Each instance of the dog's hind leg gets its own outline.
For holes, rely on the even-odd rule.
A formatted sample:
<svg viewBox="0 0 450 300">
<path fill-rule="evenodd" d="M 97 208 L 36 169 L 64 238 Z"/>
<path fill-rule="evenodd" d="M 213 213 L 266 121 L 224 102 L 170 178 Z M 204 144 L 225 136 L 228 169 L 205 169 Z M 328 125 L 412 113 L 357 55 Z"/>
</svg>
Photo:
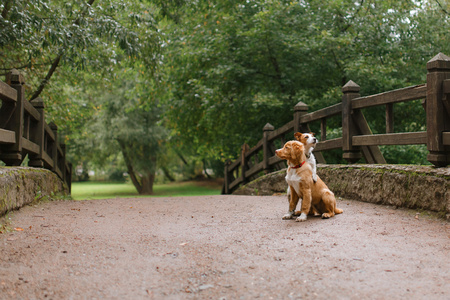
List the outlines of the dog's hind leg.
<svg viewBox="0 0 450 300">
<path fill-rule="evenodd" d="M 334 194 L 330 191 L 328 190 L 323 194 L 322 199 L 324 210 L 322 216 L 323 219 L 331 218 L 332 217 L 335 215 L 336 204 L 336 200 Z"/>
</svg>

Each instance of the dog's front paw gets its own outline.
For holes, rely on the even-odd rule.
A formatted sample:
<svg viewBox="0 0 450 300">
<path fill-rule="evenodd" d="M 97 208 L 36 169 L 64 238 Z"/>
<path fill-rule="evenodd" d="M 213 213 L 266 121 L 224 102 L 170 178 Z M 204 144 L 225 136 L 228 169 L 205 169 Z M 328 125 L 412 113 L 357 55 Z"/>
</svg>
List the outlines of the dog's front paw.
<svg viewBox="0 0 450 300">
<path fill-rule="evenodd" d="M 284 220 L 288 220 L 293 218 L 293 212 L 289 212 L 283 216 L 282 219 Z"/>
<path fill-rule="evenodd" d="M 302 222 L 307 220 L 307 214 L 303 213 L 298 217 L 297 217 L 296 221 L 298 222 Z"/>
</svg>

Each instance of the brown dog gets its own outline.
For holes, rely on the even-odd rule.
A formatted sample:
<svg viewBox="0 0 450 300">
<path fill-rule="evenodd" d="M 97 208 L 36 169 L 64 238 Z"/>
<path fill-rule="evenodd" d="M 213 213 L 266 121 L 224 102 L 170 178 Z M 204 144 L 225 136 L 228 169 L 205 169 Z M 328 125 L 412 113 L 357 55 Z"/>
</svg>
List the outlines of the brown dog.
<svg viewBox="0 0 450 300">
<path fill-rule="evenodd" d="M 306 221 L 308 213 L 314 214 L 315 211 L 320 213 L 324 219 L 332 217 L 336 214 L 343 213 L 342 209 L 336 208 L 336 200 L 334 195 L 328 188 L 319 176 L 316 183 L 313 182 L 312 175 L 312 169 L 310 165 L 306 160 L 305 149 L 303 144 L 298 141 L 290 141 L 285 144 L 283 148 L 275 151 L 276 155 L 282 159 L 286 159 L 288 163 L 288 168 L 286 177 L 286 181 L 290 187 L 291 193 L 289 204 L 289 212 L 282 219 L 290 219 L 294 217 L 295 209 L 301 197 L 302 199 L 301 210 L 301 214 L 295 221 Z"/>
</svg>

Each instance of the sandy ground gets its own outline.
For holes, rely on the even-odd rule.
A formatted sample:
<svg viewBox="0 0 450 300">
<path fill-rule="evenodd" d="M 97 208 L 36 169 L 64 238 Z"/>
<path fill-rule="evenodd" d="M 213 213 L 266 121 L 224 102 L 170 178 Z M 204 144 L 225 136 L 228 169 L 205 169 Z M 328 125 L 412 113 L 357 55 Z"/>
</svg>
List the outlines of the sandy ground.
<svg viewBox="0 0 450 300">
<path fill-rule="evenodd" d="M 286 196 L 206 196 L 204 197 L 117 199 L 86 201 L 63 201 L 44 203 L 24 208 L 9 215 L 8 226 L 13 231 L 0 233 L 0 299 L 450 299 L 450 222 L 418 214 L 415 212 L 342 199 L 338 200 L 338 207 L 344 208 L 344 213 L 328 220 L 311 217 L 304 223 L 280 219 L 287 210 Z"/>
</svg>

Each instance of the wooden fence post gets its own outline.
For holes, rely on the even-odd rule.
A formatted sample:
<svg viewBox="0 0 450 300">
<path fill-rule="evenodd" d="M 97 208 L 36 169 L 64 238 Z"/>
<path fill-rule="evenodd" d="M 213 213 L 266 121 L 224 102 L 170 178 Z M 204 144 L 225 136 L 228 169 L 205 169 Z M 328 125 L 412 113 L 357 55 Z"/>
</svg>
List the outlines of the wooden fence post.
<svg viewBox="0 0 450 300">
<path fill-rule="evenodd" d="M 342 90 L 343 94 L 342 99 L 342 142 L 343 158 L 350 163 L 355 163 L 362 157 L 359 148 L 352 146 L 352 137 L 357 134 L 357 130 L 353 120 L 352 113 L 352 99 L 359 97 L 360 86 L 351 80 L 343 86 Z"/>
<path fill-rule="evenodd" d="M 45 107 L 42 99 L 39 97 L 30 101 L 33 106 L 40 114 L 40 118 L 38 122 L 36 127 L 31 129 L 32 131 L 30 135 L 35 143 L 39 146 L 39 153 L 36 155 L 30 155 L 30 160 L 28 164 L 29 166 L 42 168 L 44 165 L 43 158 L 42 158 L 44 151 L 44 141 L 45 119 L 45 114 L 44 109 Z"/>
<path fill-rule="evenodd" d="M 300 120 L 303 115 L 307 114 L 308 110 L 308 105 L 300 101 L 294 107 L 294 133 L 299 132 L 304 132 L 302 133 L 309 131 L 309 129 L 306 125 L 306 127 L 300 123 Z"/>
<path fill-rule="evenodd" d="M 6 150 L 3 150 L 0 157 L 4 161 L 6 165 L 14 166 L 18 166 L 23 162 L 22 149 L 23 126 L 24 120 L 24 103 L 25 99 L 24 84 L 25 83 L 24 78 L 17 69 L 13 69 L 6 75 L 6 82 L 13 88 L 17 90 L 17 100 L 15 109 L 5 127 L 5 129 L 15 132 L 15 136 L 16 140 L 15 144 L 4 148 Z"/>
<path fill-rule="evenodd" d="M 443 137 L 442 133 L 445 131 L 450 131 L 450 117 L 445 105 L 445 96 L 443 87 L 443 83 L 446 79 L 450 79 L 450 57 L 440 53 L 427 62 L 427 68 L 428 72 L 427 77 L 426 119 L 427 125 L 427 146 L 429 153 L 427 156 L 427 160 L 437 167 L 444 167 L 450 163 L 450 147 L 443 144 Z"/>
<path fill-rule="evenodd" d="M 53 172 L 57 173 L 58 163 L 58 143 L 57 130 L 57 126 L 55 123 L 51 122 L 52 123 L 48 124 L 54 135 L 55 140 L 48 146 L 51 147 L 51 157 L 53 162 L 53 166 L 52 171 L 55 171 Z"/>
<path fill-rule="evenodd" d="M 230 194 L 229 186 L 231 182 L 231 178 L 229 174 L 229 166 L 231 163 L 230 159 L 225 162 L 224 171 L 224 186 L 222 190 L 222 194 Z"/>
<path fill-rule="evenodd" d="M 270 144 L 269 146 L 268 136 L 270 132 L 274 130 L 274 126 L 273 126 L 269 123 L 267 123 L 263 128 L 263 167 L 264 171 L 267 175 L 271 170 L 270 166 L 269 165 L 269 158 L 271 157 Z"/>
<path fill-rule="evenodd" d="M 66 170 L 66 183 L 68 186 L 69 194 L 71 194 L 71 188 L 72 178 L 71 180 L 72 174 L 72 163 L 69 162 L 68 164 L 68 168 Z"/>
<path fill-rule="evenodd" d="M 245 173 L 246 172 L 248 168 L 247 163 L 246 154 L 249 150 L 250 148 L 248 144 L 244 143 L 242 146 L 241 151 L 241 170 L 242 182 L 243 184 L 247 182 L 247 179 Z"/>
</svg>

